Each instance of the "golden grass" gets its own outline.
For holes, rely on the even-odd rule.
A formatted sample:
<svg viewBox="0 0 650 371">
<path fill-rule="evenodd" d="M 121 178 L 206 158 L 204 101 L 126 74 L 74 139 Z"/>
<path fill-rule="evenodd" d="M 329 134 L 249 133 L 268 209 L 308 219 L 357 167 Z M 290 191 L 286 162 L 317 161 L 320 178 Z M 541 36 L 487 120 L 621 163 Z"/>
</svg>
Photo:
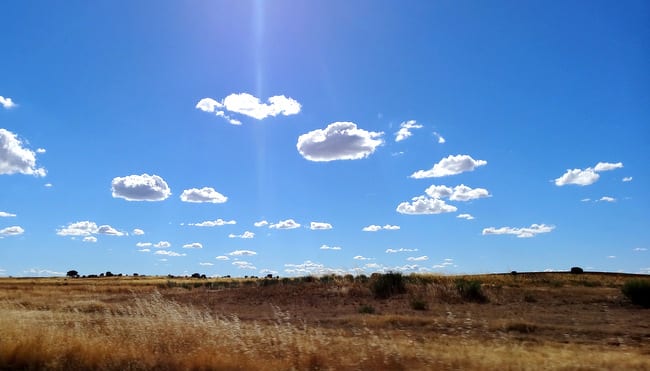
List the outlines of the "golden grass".
<svg viewBox="0 0 650 371">
<path fill-rule="evenodd" d="M 648 345 L 622 347 L 547 340 L 536 335 L 552 327 L 517 318 L 482 318 L 480 313 L 492 310 L 497 313 L 502 304 L 460 304 L 455 297 L 423 313 L 407 311 L 409 295 L 421 295 L 431 302 L 452 296 L 453 277 L 431 276 L 419 284 L 411 282 L 402 307 L 391 301 L 372 301 L 372 296 L 357 283 L 333 280 L 327 283 L 295 283 L 289 288 L 280 285 L 265 287 L 246 287 L 245 296 L 255 293 L 266 298 L 267 304 L 245 309 L 258 312 L 258 320 L 242 320 L 238 315 L 221 311 L 219 301 L 211 301 L 217 291 L 195 286 L 196 280 L 187 280 L 188 286 L 168 284 L 167 278 L 76 280 L 51 279 L 41 280 L 0 279 L 0 369 L 97 370 L 387 370 L 540 370 L 650 370 L 650 350 Z M 296 318 L 295 314 L 272 304 L 277 297 L 294 291 L 302 295 L 322 295 L 325 299 L 316 305 L 327 305 L 337 298 L 353 301 L 349 313 L 321 325 L 318 318 Z M 357 297 L 381 309 L 377 315 L 357 314 Z M 546 288 L 547 283 L 517 277 L 519 284 L 529 289 Z M 481 277 L 491 285 L 512 285 L 513 277 Z M 493 301 L 507 301 L 496 290 L 487 292 Z M 604 286 L 616 284 L 609 278 L 599 278 Z M 573 285 L 573 281 L 561 281 L 563 285 Z"/>
</svg>

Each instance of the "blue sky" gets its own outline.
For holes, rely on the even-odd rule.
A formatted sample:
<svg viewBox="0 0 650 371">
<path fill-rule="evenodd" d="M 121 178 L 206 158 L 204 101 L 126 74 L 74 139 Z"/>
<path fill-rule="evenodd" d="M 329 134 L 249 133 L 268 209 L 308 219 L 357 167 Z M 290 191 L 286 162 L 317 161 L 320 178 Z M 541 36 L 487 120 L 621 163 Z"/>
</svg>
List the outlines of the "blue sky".
<svg viewBox="0 0 650 371">
<path fill-rule="evenodd" d="M 650 273 L 650 166 L 650 47 L 650 6 L 647 2 L 447 1 L 74 1 L 58 2 L 23 1 L 3 3 L 0 20 L 0 276 L 53 276 L 74 268 L 84 275 L 109 271 L 131 274 L 294 275 L 388 271 L 452 273 L 475 273 L 536 270 L 565 270 L 575 265 L 594 270 Z"/>
</svg>

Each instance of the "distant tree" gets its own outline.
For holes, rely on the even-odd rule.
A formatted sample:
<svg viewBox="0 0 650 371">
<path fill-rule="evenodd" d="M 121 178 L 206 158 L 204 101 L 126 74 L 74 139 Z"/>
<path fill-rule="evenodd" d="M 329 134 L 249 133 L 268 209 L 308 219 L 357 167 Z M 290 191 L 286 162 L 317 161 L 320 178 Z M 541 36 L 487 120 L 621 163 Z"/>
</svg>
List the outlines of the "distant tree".
<svg viewBox="0 0 650 371">
<path fill-rule="evenodd" d="M 105 277 L 113 277 L 114 275 L 112 272 L 108 271 L 105 273 Z"/>
<path fill-rule="evenodd" d="M 67 272 L 66 276 L 69 277 L 74 278 L 78 278 L 79 276 L 78 271 L 74 270 L 71 270 Z"/>
<path fill-rule="evenodd" d="M 584 270 L 582 268 L 578 267 L 572 267 L 570 271 L 573 274 L 580 274 L 584 273 Z"/>
<path fill-rule="evenodd" d="M 194 273 L 190 276 L 193 278 L 201 278 L 201 274 L 199 273 Z"/>
</svg>

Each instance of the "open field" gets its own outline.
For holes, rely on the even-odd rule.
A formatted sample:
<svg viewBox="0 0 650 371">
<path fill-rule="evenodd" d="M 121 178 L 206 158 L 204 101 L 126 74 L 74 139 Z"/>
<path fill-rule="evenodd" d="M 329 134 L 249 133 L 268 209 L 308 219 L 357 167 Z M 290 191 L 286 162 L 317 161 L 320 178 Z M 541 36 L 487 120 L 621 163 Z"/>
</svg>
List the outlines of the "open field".
<svg viewBox="0 0 650 371">
<path fill-rule="evenodd" d="M 201 279 L 154 277 L 67 278 L 0 278 L 0 369 L 52 369 L 125 370 L 129 369 L 304 370 L 420 370 L 443 369 L 514 370 L 650 370 L 650 310 L 633 305 L 621 292 L 622 285 L 632 277 L 627 275 L 601 274 L 530 273 L 517 275 L 449 276 L 416 275 L 400 277 L 404 289 L 384 293 L 389 298 L 378 298 L 378 277 L 327 276 L 285 279 Z"/>
</svg>

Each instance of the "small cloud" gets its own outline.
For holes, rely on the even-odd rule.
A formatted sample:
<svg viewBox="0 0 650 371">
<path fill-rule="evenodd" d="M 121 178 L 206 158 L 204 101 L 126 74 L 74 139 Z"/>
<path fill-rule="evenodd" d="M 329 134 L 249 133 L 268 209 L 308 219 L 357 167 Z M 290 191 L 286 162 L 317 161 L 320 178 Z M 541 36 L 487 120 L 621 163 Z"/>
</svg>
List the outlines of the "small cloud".
<svg viewBox="0 0 650 371">
<path fill-rule="evenodd" d="M 433 185 L 425 190 L 426 194 L 435 199 L 439 199 L 448 198 L 453 201 L 468 201 L 481 198 L 489 197 L 491 196 L 487 190 L 483 188 L 471 188 L 462 184 L 452 188 L 442 185 L 441 186 Z"/>
<path fill-rule="evenodd" d="M 0 217 L 16 217 L 16 214 L 11 213 L 2 211 L 0 211 Z"/>
<path fill-rule="evenodd" d="M 623 168 L 623 164 L 621 162 L 615 163 L 599 162 L 595 167 L 594 169 L 596 172 L 609 171 L 620 168 Z"/>
<path fill-rule="evenodd" d="M 329 246 L 324 244 L 319 248 L 322 250 L 341 250 L 341 247 L 337 246 Z"/>
<path fill-rule="evenodd" d="M 451 155 L 445 158 L 444 158 L 437 163 L 429 170 L 418 170 L 409 177 L 416 179 L 419 179 L 435 177 L 441 177 L 459 174 L 465 172 L 473 171 L 475 168 L 486 165 L 488 161 L 482 160 L 474 160 L 470 155 L 457 155 L 455 156 Z"/>
<path fill-rule="evenodd" d="M 391 253 L 408 252 L 417 252 L 418 250 L 417 248 L 415 249 L 399 248 L 401 249 L 390 249 L 390 248 L 385 251 L 387 253 Z"/>
<path fill-rule="evenodd" d="M 153 245 L 153 247 L 160 249 L 163 248 L 167 248 L 171 247 L 171 243 L 167 241 L 159 241 L 159 242 Z"/>
<path fill-rule="evenodd" d="M 183 248 L 192 249 L 202 249 L 203 247 L 203 245 L 201 243 L 195 242 L 193 243 L 186 244 L 182 246 Z"/>
<path fill-rule="evenodd" d="M 597 201 L 604 202 L 615 202 L 616 200 L 615 198 L 607 196 L 603 196 Z"/>
<path fill-rule="evenodd" d="M 427 256 L 422 256 L 418 257 L 409 257 L 408 256 L 407 261 L 425 261 L 429 259 L 429 257 Z"/>
<path fill-rule="evenodd" d="M 7 97 L 0 96 L 0 105 L 1 105 L 6 109 L 10 109 L 16 107 L 16 105 L 11 98 Z"/>
<path fill-rule="evenodd" d="M 27 148 L 23 147 L 23 143 L 16 134 L 0 127 L 0 175 L 10 175 L 18 173 L 27 175 L 31 175 L 43 177 L 47 174 L 45 168 L 36 168 L 36 153 Z"/>
<path fill-rule="evenodd" d="M 453 264 L 453 259 L 447 258 L 448 259 L 444 259 L 441 263 L 433 265 L 432 268 L 437 269 L 443 269 L 451 266 L 455 266 L 454 262 Z"/>
<path fill-rule="evenodd" d="M 172 251 L 166 250 L 158 250 L 154 252 L 154 254 L 159 255 L 163 255 L 173 257 L 187 256 L 186 255 L 185 253 L 177 253 Z"/>
<path fill-rule="evenodd" d="M 381 138 L 384 132 L 372 132 L 357 128 L 357 124 L 350 122 L 335 122 L 322 129 L 314 130 L 300 136 L 296 145 L 299 152 L 305 159 L 318 162 L 325 162 L 337 160 L 354 160 L 363 159 L 371 155 L 383 142 Z"/>
<path fill-rule="evenodd" d="M 141 229 L 136 228 L 134 229 L 133 229 L 132 233 L 135 235 L 143 235 L 146 233 Z"/>
<path fill-rule="evenodd" d="M 145 174 L 139 175 L 131 175 L 123 177 L 115 177 L 112 181 L 112 197 L 124 199 L 128 201 L 162 201 L 166 199 L 171 195 L 171 191 L 164 179 L 156 175 Z"/>
<path fill-rule="evenodd" d="M 589 198 L 585 198 L 581 199 L 581 202 L 589 202 L 592 200 Z"/>
<path fill-rule="evenodd" d="M 610 171 L 624 166 L 621 162 L 613 163 L 599 162 L 594 168 L 578 169 L 568 169 L 565 174 L 555 180 L 555 184 L 558 186 L 562 186 L 572 184 L 582 186 L 590 185 L 596 182 L 601 177 L 597 172 Z"/>
<path fill-rule="evenodd" d="M 472 220 L 476 218 L 470 214 L 466 214 L 466 213 L 464 214 L 460 214 L 456 217 L 459 218 L 468 220 Z"/>
<path fill-rule="evenodd" d="M 7 227 L 3 229 L 0 229 L 0 238 L 6 236 L 13 236 L 20 235 L 24 233 L 24 229 L 22 227 L 18 226 L 10 226 L 12 227 Z"/>
<path fill-rule="evenodd" d="M 214 227 L 228 225 L 232 225 L 237 224 L 235 220 L 226 221 L 221 219 L 216 219 L 218 220 L 210 221 L 205 221 L 198 223 L 193 223 L 187 224 L 191 226 L 202 227 Z"/>
<path fill-rule="evenodd" d="M 247 93 L 241 93 L 237 94 L 230 94 L 220 102 L 210 98 L 203 98 L 197 103 L 196 108 L 205 112 L 214 113 L 218 116 L 224 117 L 232 124 L 238 125 L 242 123 L 237 120 L 231 119 L 229 115 L 225 114 L 224 110 L 248 116 L 260 120 L 264 119 L 270 116 L 276 116 L 280 114 L 285 116 L 294 115 L 300 112 L 301 108 L 300 103 L 293 99 L 282 95 L 275 96 L 268 98 L 267 103 L 262 103 L 260 99 Z"/>
<path fill-rule="evenodd" d="M 49 188 L 53 187 L 52 183 L 48 183 L 44 184 L 44 187 Z"/>
<path fill-rule="evenodd" d="M 196 203 L 225 203 L 228 198 L 215 190 L 214 188 L 208 187 L 204 187 L 200 189 L 194 188 L 188 189 L 183 191 L 180 198 L 183 202 Z"/>
<path fill-rule="evenodd" d="M 313 230 L 328 230 L 333 228 L 331 224 L 330 223 L 320 222 L 311 222 L 310 225 L 310 229 Z"/>
<path fill-rule="evenodd" d="M 144 252 L 142 253 L 147 252 L 151 252 L 151 249 L 147 248 L 143 248 L 143 249 L 136 250 L 139 252 Z"/>
<path fill-rule="evenodd" d="M 279 221 L 278 223 L 272 224 L 269 225 L 269 228 L 276 229 L 292 229 L 299 228 L 301 225 L 293 220 L 294 219 L 286 219 L 288 220 Z"/>
<path fill-rule="evenodd" d="M 78 221 L 80 222 L 69 223 L 68 226 L 58 229 L 56 234 L 60 236 L 88 236 L 97 233 L 98 227 L 95 222 L 87 221 Z"/>
<path fill-rule="evenodd" d="M 614 259 L 617 257 L 613 255 L 611 255 L 606 257 L 609 259 Z"/>
<path fill-rule="evenodd" d="M 633 251 L 640 252 L 649 250 L 647 248 L 639 247 L 635 248 L 634 247 Z"/>
<path fill-rule="evenodd" d="M 268 221 L 264 220 L 260 220 L 262 221 L 255 222 L 254 225 L 256 227 L 261 227 L 265 226 L 269 224 Z"/>
<path fill-rule="evenodd" d="M 202 266 L 212 266 L 215 264 L 208 262 L 199 262 L 199 265 Z"/>
<path fill-rule="evenodd" d="M 255 270 L 257 269 L 252 263 L 244 261 L 238 260 L 240 261 L 236 261 L 232 262 L 232 264 L 240 269 L 244 269 Z"/>
<path fill-rule="evenodd" d="M 377 225 L 370 225 L 363 228 L 362 227 L 362 231 L 367 232 L 376 232 L 382 230 L 399 230 L 401 226 L 387 224 L 383 226 Z"/>
<path fill-rule="evenodd" d="M 245 231 L 244 233 L 239 235 L 233 234 L 229 234 L 228 237 L 231 238 L 232 238 L 251 239 L 255 237 L 255 233 L 249 231 Z"/>
<path fill-rule="evenodd" d="M 252 256 L 257 255 L 257 252 L 249 250 L 235 250 L 228 254 L 228 255 L 233 256 Z"/>
<path fill-rule="evenodd" d="M 97 242 L 97 238 L 93 236 L 87 236 L 83 238 L 83 242 L 95 243 Z"/>
<path fill-rule="evenodd" d="M 96 228 L 98 229 L 93 233 L 99 234 L 115 236 L 124 236 L 125 234 L 126 233 L 117 230 L 111 226 L 109 225 L 102 225 Z"/>
<path fill-rule="evenodd" d="M 354 260 L 372 260 L 374 259 L 366 257 L 359 255 L 353 257 Z"/>
<path fill-rule="evenodd" d="M 442 144 L 446 143 L 445 137 L 444 139 L 439 133 L 435 132 L 433 132 L 433 135 L 437 138 L 437 142 L 440 144 Z"/>
<path fill-rule="evenodd" d="M 624 182 L 631 182 L 633 179 L 633 177 L 629 176 L 631 177 L 625 177 L 621 180 Z"/>
<path fill-rule="evenodd" d="M 455 206 L 446 204 L 444 200 L 433 198 L 428 198 L 424 196 L 413 197 L 411 203 L 405 202 L 400 203 L 396 209 L 396 211 L 402 214 L 416 215 L 435 214 L 448 213 L 458 211 Z"/>
<path fill-rule="evenodd" d="M 555 229 L 555 226 L 548 226 L 544 224 L 533 224 L 529 227 L 519 228 L 505 227 L 497 228 L 491 227 L 483 229 L 482 235 L 495 235 L 508 234 L 515 235 L 519 238 L 530 238 L 542 233 L 548 233 Z"/>
<path fill-rule="evenodd" d="M 42 148 L 37 148 L 36 151 L 36 153 L 41 154 L 42 154 L 46 153 L 46 149 Z"/>
<path fill-rule="evenodd" d="M 216 260 L 226 261 L 230 260 L 230 258 L 226 256 L 222 255 L 220 256 L 215 257 Z"/>
<path fill-rule="evenodd" d="M 411 120 L 409 121 L 401 122 L 399 131 L 395 133 L 396 138 L 395 139 L 396 143 L 402 141 L 411 136 L 412 136 L 411 130 L 414 129 L 419 129 L 423 127 L 422 125 L 418 124 L 417 124 L 415 120 Z"/>
<path fill-rule="evenodd" d="M 150 242 L 138 242 L 137 244 L 136 242 L 136 247 L 148 247 L 152 246 L 152 243 Z"/>
</svg>

